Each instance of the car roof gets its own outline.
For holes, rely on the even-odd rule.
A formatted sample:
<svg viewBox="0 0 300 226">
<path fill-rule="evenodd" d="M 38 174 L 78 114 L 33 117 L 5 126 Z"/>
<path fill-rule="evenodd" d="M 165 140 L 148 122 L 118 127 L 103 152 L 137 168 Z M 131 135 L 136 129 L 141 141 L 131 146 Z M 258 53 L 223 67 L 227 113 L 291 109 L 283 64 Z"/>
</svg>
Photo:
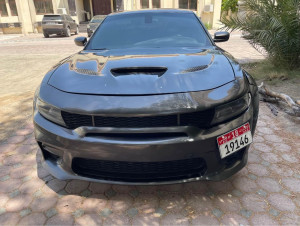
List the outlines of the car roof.
<svg viewBox="0 0 300 226">
<path fill-rule="evenodd" d="M 165 9 L 144 9 L 129 11 L 114 12 L 108 15 L 109 16 L 121 15 L 130 14 L 150 13 L 181 13 L 179 14 L 186 13 L 195 13 L 191 10 L 183 9 L 169 9 L 163 8 Z"/>
</svg>

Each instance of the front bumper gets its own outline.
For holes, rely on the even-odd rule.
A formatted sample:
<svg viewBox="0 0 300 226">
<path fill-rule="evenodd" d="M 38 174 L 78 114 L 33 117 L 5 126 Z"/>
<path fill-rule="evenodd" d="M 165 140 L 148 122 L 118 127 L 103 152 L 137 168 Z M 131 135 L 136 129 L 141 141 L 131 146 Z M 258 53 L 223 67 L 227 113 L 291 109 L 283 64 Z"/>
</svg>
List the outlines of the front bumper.
<svg viewBox="0 0 300 226">
<path fill-rule="evenodd" d="M 141 140 L 122 140 L 107 138 L 82 136 L 82 130 L 95 131 L 100 131 L 104 129 L 90 127 L 86 128 L 78 128 L 74 130 L 70 130 L 57 125 L 47 120 L 36 111 L 34 115 L 35 136 L 42 150 L 44 158 L 43 165 L 53 176 L 61 180 L 74 179 L 119 184 L 149 185 L 156 184 L 167 184 L 187 182 L 201 180 L 222 180 L 227 178 L 236 173 L 246 165 L 249 146 L 221 160 L 217 146 L 216 139 L 219 136 L 230 131 L 249 121 L 253 135 L 257 119 L 253 118 L 253 108 L 251 104 L 247 111 L 238 117 L 226 123 L 215 126 L 208 129 L 200 129 L 190 126 L 166 128 L 136 129 L 122 129 L 118 132 L 127 133 L 139 133 L 147 131 L 154 133 L 163 131 L 180 132 L 185 132 L 189 137 L 177 137 L 165 139 Z M 104 178 L 74 172 L 74 160 L 75 158 L 136 163 L 145 162 L 157 163 L 155 162 L 173 161 L 200 158 L 204 160 L 206 165 L 205 172 L 197 175 L 193 173 L 186 177 L 182 177 L 178 178 L 174 177 L 161 180 L 149 180 L 145 181 Z M 110 129 L 106 129 L 105 133 Z"/>
</svg>

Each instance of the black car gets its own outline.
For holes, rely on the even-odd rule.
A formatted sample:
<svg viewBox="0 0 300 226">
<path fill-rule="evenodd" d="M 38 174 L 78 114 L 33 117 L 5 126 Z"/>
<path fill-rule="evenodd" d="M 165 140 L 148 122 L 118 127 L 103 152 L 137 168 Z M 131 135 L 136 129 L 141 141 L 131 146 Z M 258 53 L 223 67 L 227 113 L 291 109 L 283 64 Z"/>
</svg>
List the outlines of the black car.
<svg viewBox="0 0 300 226">
<path fill-rule="evenodd" d="M 68 15 L 64 14 L 58 15 L 53 14 L 49 15 L 45 15 L 43 16 L 42 25 L 43 33 L 45 38 L 47 38 L 52 34 L 63 35 L 67 37 L 71 37 L 71 33 L 78 34 L 79 32 L 78 24 Z"/>
<path fill-rule="evenodd" d="M 84 37 L 75 38 L 76 45 L 84 46 L 83 50 L 61 61 L 46 74 L 34 97 L 34 117 L 35 137 L 42 151 L 44 159 L 43 166 L 54 176 L 62 180 L 73 179 L 124 184 L 158 184 L 177 183 L 201 180 L 223 180 L 236 173 L 246 165 L 249 147 L 256 127 L 259 105 L 257 87 L 253 79 L 228 53 L 216 46 L 214 42 L 228 41 L 230 35 L 226 32 L 216 32 L 213 40 L 199 19 L 193 12 L 184 10 L 166 10 L 162 9 L 127 12 L 110 14 L 98 28 L 89 41 Z"/>
<path fill-rule="evenodd" d="M 91 36 L 99 25 L 101 24 L 104 19 L 105 19 L 106 15 L 98 15 L 94 16 L 87 26 L 87 31 L 88 37 L 92 37 Z"/>
</svg>

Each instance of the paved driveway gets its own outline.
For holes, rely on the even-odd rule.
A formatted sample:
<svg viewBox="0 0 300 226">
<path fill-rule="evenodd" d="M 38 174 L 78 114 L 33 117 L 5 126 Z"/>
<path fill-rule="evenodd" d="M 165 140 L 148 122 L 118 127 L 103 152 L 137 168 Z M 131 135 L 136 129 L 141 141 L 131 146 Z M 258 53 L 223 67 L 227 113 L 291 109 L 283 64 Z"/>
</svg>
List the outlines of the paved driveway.
<svg viewBox="0 0 300 226">
<path fill-rule="evenodd" d="M 250 224 L 261 225 L 300 225 L 300 135 L 294 134 L 285 129 L 284 123 L 272 114 L 265 104 L 261 103 L 258 125 L 253 144 L 250 149 L 248 166 L 225 182 L 196 182 L 184 184 L 157 186 L 123 186 L 84 182 L 75 180 L 61 181 L 53 178 L 40 166 L 41 154 L 34 140 L 31 118 L 31 100 L 35 88 L 41 80 L 45 72 L 57 61 L 80 49 L 72 44 L 72 38 L 57 38 L 43 39 L 40 34 L 26 37 L 21 37 L 0 41 L 0 144 L 0 224 L 24 225 L 29 224 L 78 224 L 82 225 L 103 224 L 127 224 L 140 225 L 205 224 L 246 225 Z M 250 59 L 262 57 L 238 36 L 233 36 L 227 47 L 229 51 L 239 59 L 243 58 L 242 52 L 254 54 Z M 222 44 L 222 48 L 226 48 L 226 44 Z"/>
</svg>

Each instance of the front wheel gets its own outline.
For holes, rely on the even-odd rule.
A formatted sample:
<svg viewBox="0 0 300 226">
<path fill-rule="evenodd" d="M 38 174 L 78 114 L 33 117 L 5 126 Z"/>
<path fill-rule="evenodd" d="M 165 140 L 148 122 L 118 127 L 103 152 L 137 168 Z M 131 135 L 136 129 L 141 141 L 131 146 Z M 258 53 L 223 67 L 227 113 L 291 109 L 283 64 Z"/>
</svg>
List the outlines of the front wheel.
<svg viewBox="0 0 300 226">
<path fill-rule="evenodd" d="M 75 34 L 76 36 L 79 32 L 79 30 L 78 25 L 76 28 Z"/>
<path fill-rule="evenodd" d="M 43 34 L 45 38 L 49 38 L 49 34 L 48 34 L 44 32 Z"/>
<path fill-rule="evenodd" d="M 71 32 L 69 26 L 66 30 L 65 36 L 68 37 L 72 36 L 71 35 Z"/>
</svg>

